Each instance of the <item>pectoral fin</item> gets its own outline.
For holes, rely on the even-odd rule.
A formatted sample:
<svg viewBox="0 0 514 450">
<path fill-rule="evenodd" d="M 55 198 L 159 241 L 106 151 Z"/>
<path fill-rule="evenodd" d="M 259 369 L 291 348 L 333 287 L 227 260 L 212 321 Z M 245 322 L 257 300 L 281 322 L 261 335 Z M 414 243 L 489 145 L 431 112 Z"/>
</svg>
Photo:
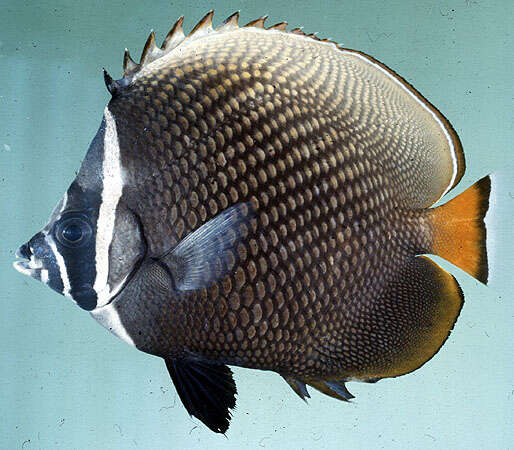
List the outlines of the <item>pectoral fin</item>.
<svg viewBox="0 0 514 450">
<path fill-rule="evenodd" d="M 206 362 L 169 359 L 165 359 L 166 365 L 181 400 L 189 414 L 197 418 L 213 431 L 219 433 L 225 433 L 229 426 L 231 416 L 230 411 L 235 405 L 236 386 L 230 369 L 224 365 L 211 364 Z"/>
<path fill-rule="evenodd" d="M 184 291 L 198 289 L 209 286 L 213 281 L 223 278 L 235 263 L 235 254 L 234 249 L 246 234 L 246 225 L 252 216 L 252 209 L 249 203 L 241 203 L 227 209 L 217 216 L 206 223 L 189 235 L 174 248 L 161 257 L 160 261 L 167 266 L 173 278 L 176 289 Z"/>
</svg>

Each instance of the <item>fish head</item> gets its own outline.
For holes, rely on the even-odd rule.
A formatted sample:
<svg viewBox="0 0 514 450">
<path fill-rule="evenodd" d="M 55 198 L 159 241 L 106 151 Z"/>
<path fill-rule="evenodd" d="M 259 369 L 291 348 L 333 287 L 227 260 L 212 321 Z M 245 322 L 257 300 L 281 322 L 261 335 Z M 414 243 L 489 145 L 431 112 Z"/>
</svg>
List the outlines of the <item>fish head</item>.
<svg viewBox="0 0 514 450">
<path fill-rule="evenodd" d="M 46 226 L 18 249 L 15 255 L 19 260 L 14 262 L 14 266 L 18 271 L 42 282 L 58 293 L 70 298 L 83 309 L 90 311 L 110 303 L 126 284 L 145 255 L 146 246 L 140 222 L 123 200 L 123 177 L 116 134 L 111 128 L 114 122 L 107 109 L 101 125 L 91 144 L 77 176 L 51 214 Z"/>
</svg>

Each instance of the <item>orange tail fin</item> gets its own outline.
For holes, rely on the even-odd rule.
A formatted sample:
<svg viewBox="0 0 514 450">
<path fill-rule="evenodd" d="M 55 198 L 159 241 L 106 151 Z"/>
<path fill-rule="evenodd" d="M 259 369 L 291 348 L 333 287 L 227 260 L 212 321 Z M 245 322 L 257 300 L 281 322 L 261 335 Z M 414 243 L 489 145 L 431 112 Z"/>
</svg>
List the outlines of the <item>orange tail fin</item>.
<svg viewBox="0 0 514 450">
<path fill-rule="evenodd" d="M 433 226 L 433 253 L 438 255 L 459 267 L 483 283 L 487 283 L 488 277 L 488 266 L 486 246 L 486 226 L 484 219 L 489 207 L 489 198 L 491 190 L 490 176 L 486 176 L 477 182 L 462 193 L 444 205 L 429 210 Z"/>
</svg>

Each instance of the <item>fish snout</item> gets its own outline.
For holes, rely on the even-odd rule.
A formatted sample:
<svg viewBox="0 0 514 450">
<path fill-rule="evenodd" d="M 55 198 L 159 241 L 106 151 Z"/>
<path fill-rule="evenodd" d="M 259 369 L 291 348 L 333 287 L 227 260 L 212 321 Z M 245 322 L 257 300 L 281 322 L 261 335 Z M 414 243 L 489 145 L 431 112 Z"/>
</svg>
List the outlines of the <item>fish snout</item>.
<svg viewBox="0 0 514 450">
<path fill-rule="evenodd" d="M 13 263 L 14 268 L 21 273 L 44 282 L 44 274 L 42 277 L 43 265 L 42 261 L 37 258 L 31 248 L 30 243 L 26 243 L 19 247 L 15 254 L 18 260 Z"/>
<path fill-rule="evenodd" d="M 39 260 L 47 260 L 53 258 L 53 252 L 46 240 L 45 233 L 39 232 L 31 238 L 28 243 L 29 249 L 33 254 L 34 259 Z"/>
<path fill-rule="evenodd" d="M 16 250 L 15 255 L 18 260 L 13 263 L 14 268 L 21 273 L 47 284 L 49 275 L 48 266 L 47 262 L 51 255 L 51 251 L 45 243 L 45 235 L 41 232 L 39 232 L 26 243 L 22 245 Z"/>
<path fill-rule="evenodd" d="M 31 256 L 32 256 L 32 252 L 30 249 L 29 243 L 25 243 L 16 250 L 15 255 L 16 257 L 21 259 L 21 258 L 25 259 L 30 260 Z"/>
</svg>

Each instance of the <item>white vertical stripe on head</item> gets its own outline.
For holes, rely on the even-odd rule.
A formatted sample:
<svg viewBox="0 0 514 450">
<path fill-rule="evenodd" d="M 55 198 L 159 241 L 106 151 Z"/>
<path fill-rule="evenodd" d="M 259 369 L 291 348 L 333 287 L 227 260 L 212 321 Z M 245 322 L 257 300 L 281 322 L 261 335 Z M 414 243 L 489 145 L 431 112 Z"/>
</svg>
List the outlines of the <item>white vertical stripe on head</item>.
<svg viewBox="0 0 514 450">
<path fill-rule="evenodd" d="M 62 255 L 60 254 L 52 237 L 48 235 L 45 235 L 45 240 L 55 256 L 57 265 L 59 269 L 60 273 L 61 280 L 63 284 L 63 295 L 69 297 L 70 297 L 70 292 L 71 288 L 66 266 Z"/>
<path fill-rule="evenodd" d="M 108 302 L 110 297 L 108 285 L 107 285 L 109 269 L 109 248 L 112 238 L 114 229 L 116 209 L 120 198 L 122 194 L 123 184 L 122 169 L 120 159 L 120 149 L 115 120 L 107 106 L 104 112 L 105 124 L 104 143 L 102 169 L 103 180 L 102 185 L 101 203 L 97 220 L 96 239 L 96 254 L 95 258 L 96 270 L 96 277 L 93 288 L 97 292 L 98 298 L 97 302 L 98 306 L 102 306 Z"/>
<path fill-rule="evenodd" d="M 133 340 L 127 332 L 121 321 L 118 313 L 116 309 L 116 301 L 102 307 L 94 309 L 90 313 L 93 318 L 103 326 L 110 331 L 115 335 L 130 345 L 135 347 Z"/>
</svg>

